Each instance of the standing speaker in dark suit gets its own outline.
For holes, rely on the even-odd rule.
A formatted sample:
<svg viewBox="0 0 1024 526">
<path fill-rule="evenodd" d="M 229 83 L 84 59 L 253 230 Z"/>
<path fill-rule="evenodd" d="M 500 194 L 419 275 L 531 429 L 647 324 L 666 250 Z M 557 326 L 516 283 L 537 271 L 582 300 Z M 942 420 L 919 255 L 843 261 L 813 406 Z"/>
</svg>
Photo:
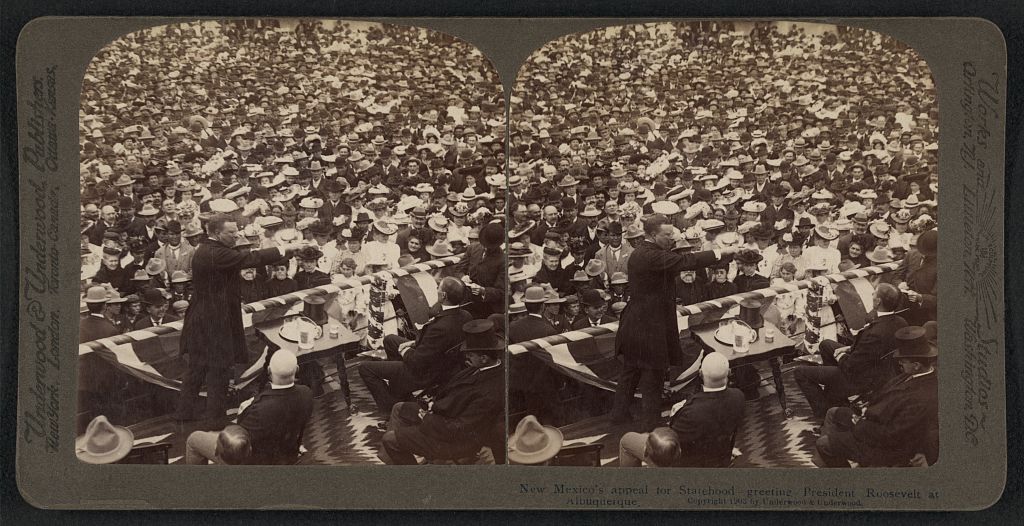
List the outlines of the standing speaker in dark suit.
<svg viewBox="0 0 1024 526">
<path fill-rule="evenodd" d="M 645 239 L 637 245 L 628 262 L 629 302 L 621 316 L 615 344 L 616 353 L 622 356 L 624 368 L 617 385 L 611 417 L 613 421 L 624 422 L 629 420 L 628 411 L 634 392 L 639 384 L 643 398 L 642 427 L 646 430 L 654 429 L 660 415 L 660 397 L 663 380 L 669 366 L 682 363 L 683 351 L 680 343 L 675 304 L 675 277 L 682 271 L 707 267 L 734 253 L 735 249 L 689 253 L 678 253 L 670 250 L 674 244 L 674 229 L 663 214 L 654 214 L 644 222 Z"/>
<path fill-rule="evenodd" d="M 186 311 L 181 338 L 181 354 L 190 357 L 179 399 L 177 418 L 181 420 L 192 419 L 195 407 L 199 402 L 199 391 L 205 380 L 208 395 L 207 399 L 206 416 L 214 427 L 223 427 L 227 402 L 227 393 L 232 364 L 248 360 L 240 304 L 240 270 L 269 264 L 289 255 L 304 245 L 292 244 L 244 253 L 232 248 L 238 236 L 237 223 L 227 215 L 218 215 L 209 221 L 207 227 L 209 237 L 202 240 L 193 257 L 193 300 Z"/>
</svg>

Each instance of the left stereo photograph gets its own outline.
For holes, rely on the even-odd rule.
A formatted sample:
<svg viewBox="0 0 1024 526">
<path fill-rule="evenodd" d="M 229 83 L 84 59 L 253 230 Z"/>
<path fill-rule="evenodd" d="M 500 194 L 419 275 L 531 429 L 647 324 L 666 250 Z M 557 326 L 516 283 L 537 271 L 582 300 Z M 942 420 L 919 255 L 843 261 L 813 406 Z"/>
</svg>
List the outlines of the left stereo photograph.
<svg viewBox="0 0 1024 526">
<path fill-rule="evenodd" d="M 402 25 L 320 19 L 248 19 L 167 24 L 128 34 L 109 43 L 93 58 L 84 75 L 80 105 L 81 281 L 75 454 L 86 463 L 336 465 L 505 464 L 505 198 L 505 105 L 499 75 L 484 55 L 470 44 L 437 31 Z"/>
</svg>

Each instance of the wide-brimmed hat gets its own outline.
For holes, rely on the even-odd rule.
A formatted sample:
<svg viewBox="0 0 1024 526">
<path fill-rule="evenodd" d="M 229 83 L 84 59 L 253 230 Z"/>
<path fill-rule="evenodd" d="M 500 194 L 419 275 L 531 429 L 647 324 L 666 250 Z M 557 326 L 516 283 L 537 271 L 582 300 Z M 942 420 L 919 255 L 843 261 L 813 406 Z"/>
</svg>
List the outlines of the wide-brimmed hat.
<svg viewBox="0 0 1024 526">
<path fill-rule="evenodd" d="M 540 286 L 532 286 L 527 288 L 522 299 L 523 303 L 545 303 L 548 298 L 545 289 Z"/>
<path fill-rule="evenodd" d="M 436 242 L 425 249 L 427 253 L 434 257 L 439 258 L 446 257 L 454 255 L 451 245 L 445 241 L 437 240 Z"/>
<path fill-rule="evenodd" d="M 441 215 L 433 215 L 427 222 L 428 227 L 432 230 L 439 233 L 447 233 L 449 225 L 448 219 Z"/>
<path fill-rule="evenodd" d="M 508 235 L 509 239 L 514 239 L 519 237 L 525 234 L 531 230 L 537 223 L 533 220 L 527 220 L 527 221 L 520 223 L 513 228 L 509 230 Z"/>
<path fill-rule="evenodd" d="M 513 303 L 509 305 L 508 310 L 508 314 L 517 314 L 526 313 L 527 311 L 524 303 L 520 302 L 516 302 L 518 303 Z"/>
<path fill-rule="evenodd" d="M 588 204 L 579 214 L 582 217 L 597 217 L 601 215 L 601 212 L 593 205 Z"/>
<path fill-rule="evenodd" d="M 561 449 L 564 438 L 561 431 L 555 427 L 541 425 L 533 415 L 528 415 L 519 422 L 513 435 L 509 438 L 508 449 L 508 459 L 519 464 L 537 464 L 553 458 Z"/>
<path fill-rule="evenodd" d="M 172 273 L 170 281 L 172 283 L 179 283 L 192 281 L 188 273 L 181 270 L 177 270 Z"/>
<path fill-rule="evenodd" d="M 763 260 L 763 256 L 754 250 L 746 249 L 742 249 L 735 257 L 736 261 L 743 264 L 748 264 L 755 265 Z"/>
<path fill-rule="evenodd" d="M 397 231 L 397 227 L 393 223 L 381 220 L 373 221 L 373 228 L 379 232 L 385 235 L 389 236 L 395 234 Z"/>
<path fill-rule="evenodd" d="M 577 270 L 574 274 L 570 281 L 577 282 L 589 282 L 590 278 L 584 270 Z"/>
<path fill-rule="evenodd" d="M 299 250 L 295 255 L 296 258 L 302 260 L 319 260 L 323 256 L 323 252 L 319 248 L 315 246 L 306 246 Z"/>
<path fill-rule="evenodd" d="M 101 286 L 93 286 L 87 290 L 84 301 L 87 303 L 105 303 L 109 300 L 107 290 Z"/>
<path fill-rule="evenodd" d="M 866 258 L 870 261 L 877 264 L 892 262 L 893 258 L 891 252 L 886 248 L 882 246 L 876 246 L 874 249 L 866 254 Z"/>
<path fill-rule="evenodd" d="M 477 319 L 465 323 L 462 328 L 466 338 L 461 348 L 462 352 L 492 352 L 504 350 L 504 342 L 497 336 L 493 322 L 487 319 Z"/>
<path fill-rule="evenodd" d="M 766 203 L 759 201 L 747 201 L 742 205 L 741 209 L 743 212 L 754 213 L 760 213 L 764 212 L 767 207 Z"/>
<path fill-rule="evenodd" d="M 833 240 L 837 238 L 839 234 L 838 230 L 837 230 L 826 225 L 819 225 L 814 228 L 814 231 L 817 235 L 826 240 Z"/>
<path fill-rule="evenodd" d="M 595 277 L 601 275 L 605 270 L 605 264 L 602 260 L 598 259 L 592 259 L 586 264 L 585 271 L 586 275 L 591 277 Z"/>
<path fill-rule="evenodd" d="M 116 462 L 124 458 L 131 451 L 134 441 L 134 436 L 131 430 L 127 428 L 111 424 L 104 415 L 99 415 L 90 422 L 84 434 L 75 440 L 76 456 L 83 462 L 94 464 L 106 464 Z"/>
<path fill-rule="evenodd" d="M 620 272 L 616 272 L 612 274 L 610 282 L 611 285 L 628 284 L 628 277 L 626 273 Z"/>
<path fill-rule="evenodd" d="M 643 237 L 644 235 L 643 229 L 638 225 L 633 223 L 626 227 L 626 229 L 623 235 L 624 239 L 633 239 Z"/>
<path fill-rule="evenodd" d="M 902 209 L 897 210 L 890 215 L 894 223 L 900 224 L 904 224 L 909 223 L 912 218 L 912 214 L 909 209 Z"/>
<path fill-rule="evenodd" d="M 159 214 L 159 210 L 150 203 L 147 203 L 135 214 L 142 217 L 151 217 L 155 216 Z"/>
<path fill-rule="evenodd" d="M 896 359 L 907 358 L 932 358 L 937 357 L 937 346 L 929 345 L 926 331 L 923 327 L 917 326 L 908 326 L 900 329 L 895 332 L 894 336 L 897 341 L 893 356 Z"/>
<path fill-rule="evenodd" d="M 150 259 L 145 268 L 146 273 L 151 276 L 159 275 L 159 274 L 163 273 L 166 268 L 165 262 L 160 258 L 155 257 Z"/>
</svg>

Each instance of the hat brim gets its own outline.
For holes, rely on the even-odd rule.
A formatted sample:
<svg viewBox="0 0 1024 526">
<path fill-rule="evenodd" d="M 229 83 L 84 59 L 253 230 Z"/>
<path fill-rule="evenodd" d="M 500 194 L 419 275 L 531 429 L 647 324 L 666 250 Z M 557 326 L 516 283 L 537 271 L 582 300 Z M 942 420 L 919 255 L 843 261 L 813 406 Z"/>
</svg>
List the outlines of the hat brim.
<svg viewBox="0 0 1024 526">
<path fill-rule="evenodd" d="M 538 451 L 526 453 L 513 448 L 512 444 L 517 443 L 518 435 L 513 435 L 509 442 L 508 459 L 519 464 L 534 464 L 546 461 L 554 457 L 561 449 L 564 441 L 564 437 L 561 431 L 557 428 L 546 426 L 541 426 L 543 431 L 548 437 L 548 443 L 546 447 Z"/>
<path fill-rule="evenodd" d="M 85 446 L 87 437 L 84 435 L 76 438 L 75 443 L 76 455 L 80 461 L 91 464 L 106 464 L 116 462 L 124 458 L 132 450 L 134 443 L 134 433 L 129 429 L 112 425 L 115 433 L 119 436 L 119 444 L 117 448 L 109 452 L 101 454 L 94 454 L 86 451 Z"/>
</svg>

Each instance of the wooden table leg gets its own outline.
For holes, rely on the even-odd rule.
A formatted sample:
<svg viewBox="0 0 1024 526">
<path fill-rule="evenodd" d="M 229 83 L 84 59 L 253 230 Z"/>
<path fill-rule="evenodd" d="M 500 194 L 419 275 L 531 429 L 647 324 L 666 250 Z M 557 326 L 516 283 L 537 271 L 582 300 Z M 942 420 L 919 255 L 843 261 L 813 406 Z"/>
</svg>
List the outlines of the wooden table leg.
<svg viewBox="0 0 1024 526">
<path fill-rule="evenodd" d="M 776 357 L 769 360 L 775 385 L 777 396 L 781 407 L 784 413 L 787 418 L 791 416 L 791 412 L 787 405 L 781 370 L 780 359 Z"/>
<path fill-rule="evenodd" d="M 346 364 L 345 351 L 343 350 L 337 354 L 336 365 L 340 387 L 350 414 L 357 413 L 358 411 L 352 401 L 350 386 L 347 376 L 347 369 Z"/>
</svg>

